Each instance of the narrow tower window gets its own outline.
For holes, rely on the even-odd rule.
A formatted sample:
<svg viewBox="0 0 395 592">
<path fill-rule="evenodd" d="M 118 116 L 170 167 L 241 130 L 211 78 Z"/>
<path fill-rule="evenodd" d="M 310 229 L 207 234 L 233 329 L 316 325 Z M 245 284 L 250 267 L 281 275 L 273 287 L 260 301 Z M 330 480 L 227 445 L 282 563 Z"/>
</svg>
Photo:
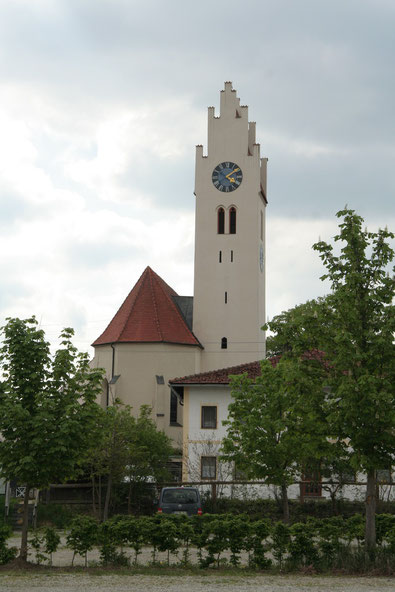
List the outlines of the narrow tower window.
<svg viewBox="0 0 395 592">
<path fill-rule="evenodd" d="M 224 234 L 225 220 L 225 212 L 223 208 L 219 208 L 218 210 L 217 219 L 217 230 L 218 234 Z"/>
<path fill-rule="evenodd" d="M 222 261 L 222 251 L 219 251 L 219 263 L 223 262 Z"/>
<path fill-rule="evenodd" d="M 233 250 L 231 250 L 230 261 L 233 262 Z"/>
<path fill-rule="evenodd" d="M 236 234 L 236 210 L 233 206 L 231 209 L 230 207 L 229 218 L 229 233 L 232 234 Z"/>
<path fill-rule="evenodd" d="M 225 291 L 225 303 L 227 303 L 228 297 L 227 291 Z"/>
<path fill-rule="evenodd" d="M 227 349 L 227 338 L 225 337 L 224 336 L 221 340 L 221 349 Z"/>
</svg>

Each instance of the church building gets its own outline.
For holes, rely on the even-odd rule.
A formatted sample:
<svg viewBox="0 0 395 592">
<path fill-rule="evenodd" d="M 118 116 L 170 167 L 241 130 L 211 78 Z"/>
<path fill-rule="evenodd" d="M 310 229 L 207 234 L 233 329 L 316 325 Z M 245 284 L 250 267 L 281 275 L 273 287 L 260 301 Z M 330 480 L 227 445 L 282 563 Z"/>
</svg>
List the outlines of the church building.
<svg viewBox="0 0 395 592">
<path fill-rule="evenodd" d="M 156 425 L 171 437 L 177 447 L 182 447 L 183 388 L 175 382 L 169 384 L 175 377 L 188 376 L 257 361 L 265 357 L 265 336 L 261 328 L 265 321 L 265 211 L 267 203 L 266 178 L 267 158 L 260 158 L 260 145 L 256 143 L 254 122 L 248 122 L 248 107 L 241 104 L 230 81 L 220 93 L 220 114 L 216 116 L 214 107 L 208 107 L 208 138 L 206 151 L 201 144 L 196 147 L 195 193 L 196 198 L 195 235 L 194 296 L 180 296 L 149 267 L 145 269 L 106 329 L 92 344 L 95 350 L 93 366 L 105 368 L 106 377 L 101 402 L 104 407 L 116 398 L 133 407 L 133 413 L 137 414 L 141 405 L 150 404 Z"/>
</svg>

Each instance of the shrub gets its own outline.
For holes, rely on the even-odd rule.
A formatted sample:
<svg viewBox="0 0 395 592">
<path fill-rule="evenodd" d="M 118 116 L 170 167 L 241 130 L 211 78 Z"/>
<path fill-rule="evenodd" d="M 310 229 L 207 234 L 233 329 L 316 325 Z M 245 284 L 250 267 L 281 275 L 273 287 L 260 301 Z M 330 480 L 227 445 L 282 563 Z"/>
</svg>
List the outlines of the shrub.
<svg viewBox="0 0 395 592">
<path fill-rule="evenodd" d="M 73 565 L 75 556 L 77 554 L 85 557 L 85 568 L 87 565 L 87 553 L 97 544 L 98 534 L 98 525 L 95 519 L 89 516 L 80 515 L 73 518 L 70 530 L 67 536 L 67 540 L 66 545 L 73 550 L 72 566 Z"/>
<path fill-rule="evenodd" d="M 0 526 L 0 565 L 6 564 L 13 560 L 16 556 L 17 552 L 17 547 L 8 547 L 6 543 L 7 539 L 11 536 L 12 532 L 9 526 L 4 524 Z"/>
</svg>

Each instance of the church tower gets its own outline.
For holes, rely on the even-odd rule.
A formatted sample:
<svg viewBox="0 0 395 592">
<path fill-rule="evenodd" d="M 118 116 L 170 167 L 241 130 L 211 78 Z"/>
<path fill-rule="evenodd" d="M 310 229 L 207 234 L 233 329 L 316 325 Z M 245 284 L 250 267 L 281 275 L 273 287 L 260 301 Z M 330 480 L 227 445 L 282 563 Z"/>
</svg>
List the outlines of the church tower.
<svg viewBox="0 0 395 592">
<path fill-rule="evenodd" d="M 196 209 L 193 331 L 204 348 L 201 354 L 201 371 L 227 367 L 263 358 L 265 354 L 265 336 L 261 328 L 265 321 L 265 238 L 266 172 L 267 158 L 260 158 L 260 147 L 255 138 L 255 122 L 248 122 L 248 106 L 241 106 L 231 82 L 226 82 L 220 98 L 220 116 L 215 116 L 214 107 L 208 107 L 208 140 L 207 155 L 203 155 L 203 145 L 196 146 L 196 162 L 195 183 Z"/>
</svg>

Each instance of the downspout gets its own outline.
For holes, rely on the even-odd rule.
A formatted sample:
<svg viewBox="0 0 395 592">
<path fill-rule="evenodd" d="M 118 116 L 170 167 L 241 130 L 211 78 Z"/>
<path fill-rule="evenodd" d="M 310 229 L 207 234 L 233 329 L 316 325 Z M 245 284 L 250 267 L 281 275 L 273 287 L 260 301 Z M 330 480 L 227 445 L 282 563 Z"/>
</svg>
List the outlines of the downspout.
<svg viewBox="0 0 395 592">
<path fill-rule="evenodd" d="M 111 374 L 111 378 L 110 383 L 114 377 L 115 361 L 115 350 L 114 343 L 111 343 L 112 353 L 112 357 Z M 107 407 L 109 406 L 110 390 L 110 384 L 108 384 L 107 387 Z"/>
</svg>

